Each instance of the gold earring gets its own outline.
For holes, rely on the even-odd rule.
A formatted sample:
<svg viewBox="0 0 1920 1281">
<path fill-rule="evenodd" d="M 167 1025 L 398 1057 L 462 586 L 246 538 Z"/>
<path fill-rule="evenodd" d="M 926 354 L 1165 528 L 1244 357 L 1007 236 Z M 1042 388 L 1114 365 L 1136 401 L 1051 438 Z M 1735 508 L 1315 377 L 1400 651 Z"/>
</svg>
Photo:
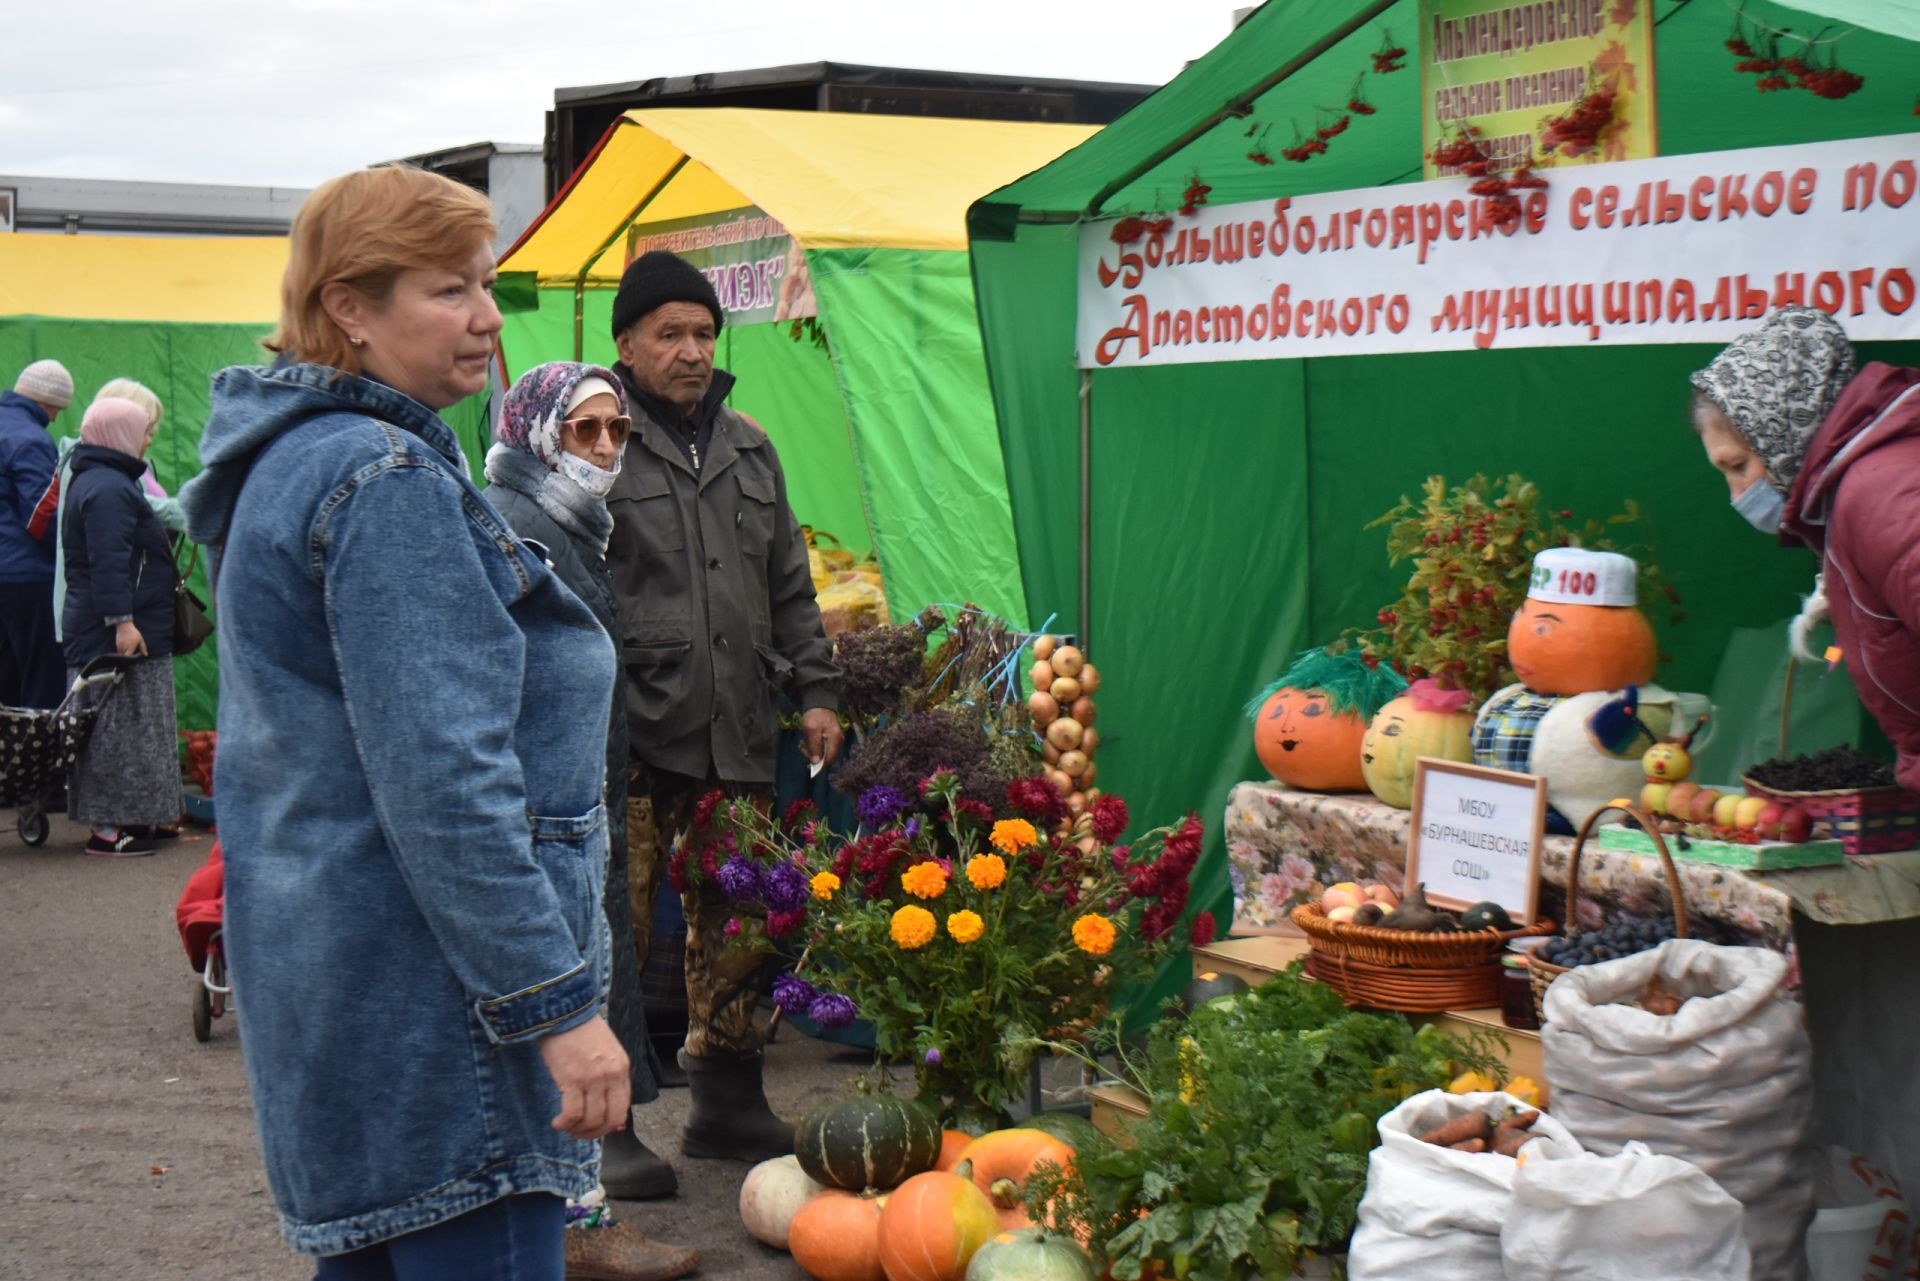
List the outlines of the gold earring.
<svg viewBox="0 0 1920 1281">
<path fill-rule="evenodd" d="M 353 336 L 349 336 L 348 340 L 351 346 L 357 349 L 365 346 L 365 342 L 364 338 Z"/>
</svg>

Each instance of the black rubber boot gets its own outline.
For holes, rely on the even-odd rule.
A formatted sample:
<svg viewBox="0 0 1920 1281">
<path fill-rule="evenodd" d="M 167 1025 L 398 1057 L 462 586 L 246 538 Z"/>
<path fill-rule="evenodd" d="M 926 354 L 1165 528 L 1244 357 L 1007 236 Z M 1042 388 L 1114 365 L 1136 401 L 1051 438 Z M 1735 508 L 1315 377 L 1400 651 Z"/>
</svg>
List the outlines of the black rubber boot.
<svg viewBox="0 0 1920 1281">
<path fill-rule="evenodd" d="M 678 1035 L 669 1037 L 650 1033 L 651 1063 L 657 1085 L 661 1089 L 687 1088 L 688 1084 L 687 1073 L 678 1060 L 685 1037 L 684 1031 Z"/>
<path fill-rule="evenodd" d="M 682 1056 L 681 1061 L 688 1071 L 691 1100 L 689 1119 L 683 1132 L 683 1155 L 694 1158 L 731 1159 L 754 1163 L 793 1153 L 794 1127 L 776 1116 L 766 1101 L 763 1086 L 764 1055 L 756 1055 L 727 1058 Z"/>
<path fill-rule="evenodd" d="M 673 1196 L 677 1189 L 677 1178 L 671 1166 L 661 1157 L 650 1150 L 628 1128 L 610 1133 L 603 1141 L 601 1183 L 609 1196 L 620 1200 L 652 1200 Z"/>
</svg>

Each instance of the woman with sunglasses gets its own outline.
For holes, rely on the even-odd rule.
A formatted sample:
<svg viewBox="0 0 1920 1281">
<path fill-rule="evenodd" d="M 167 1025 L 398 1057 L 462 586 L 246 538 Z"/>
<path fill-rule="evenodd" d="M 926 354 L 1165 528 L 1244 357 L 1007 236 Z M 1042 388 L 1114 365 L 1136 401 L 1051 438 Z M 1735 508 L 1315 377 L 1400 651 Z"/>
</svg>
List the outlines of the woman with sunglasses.
<svg viewBox="0 0 1920 1281">
<path fill-rule="evenodd" d="M 632 422 L 617 378 L 605 368 L 570 362 L 552 362 L 529 369 L 508 392 L 485 465 L 487 496 L 517 535 L 538 548 L 557 576 L 590 610 L 610 635 L 616 634 L 617 612 L 605 555 L 613 524 L 604 502 L 618 472 Z M 610 854 L 604 903 L 613 951 L 607 1018 L 629 1056 L 632 1102 L 639 1105 L 657 1097 L 639 976 L 639 961 L 629 908 L 628 861 L 625 832 L 628 734 L 622 691 L 617 688 L 608 711 L 606 801 L 610 818 Z M 698 1265 L 698 1252 L 649 1240 L 603 1213 L 594 1215 L 574 1206 L 566 1239 L 569 1277 L 654 1281 L 688 1275 Z M 616 1130 L 603 1140 L 601 1183 L 606 1194 L 621 1199 L 653 1199 L 672 1195 L 677 1185 L 673 1169 L 628 1130 Z"/>
</svg>

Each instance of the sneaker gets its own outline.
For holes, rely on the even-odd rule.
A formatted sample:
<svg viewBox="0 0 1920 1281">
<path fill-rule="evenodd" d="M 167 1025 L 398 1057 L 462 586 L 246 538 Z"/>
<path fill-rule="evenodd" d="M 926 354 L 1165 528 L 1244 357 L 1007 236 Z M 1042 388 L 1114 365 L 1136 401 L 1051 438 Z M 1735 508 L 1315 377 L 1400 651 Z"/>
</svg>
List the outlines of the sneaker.
<svg viewBox="0 0 1920 1281">
<path fill-rule="evenodd" d="M 180 826 L 162 826 L 130 825 L 125 831 L 131 833 L 137 840 L 159 843 L 177 841 L 181 835 Z"/>
<path fill-rule="evenodd" d="M 122 831 L 117 838 L 109 839 L 96 832 L 92 834 L 84 849 L 86 854 L 110 857 L 133 857 L 154 854 L 157 848 L 153 842 L 139 839 L 127 831 Z"/>
</svg>

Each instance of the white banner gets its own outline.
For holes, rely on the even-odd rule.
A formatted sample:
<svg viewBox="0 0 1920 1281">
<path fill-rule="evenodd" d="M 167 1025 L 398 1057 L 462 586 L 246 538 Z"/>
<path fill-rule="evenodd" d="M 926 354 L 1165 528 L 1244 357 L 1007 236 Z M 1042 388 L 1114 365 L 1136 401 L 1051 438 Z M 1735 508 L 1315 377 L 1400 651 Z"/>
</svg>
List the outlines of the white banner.
<svg viewBox="0 0 1920 1281">
<path fill-rule="evenodd" d="M 1523 191 L 1513 221 L 1497 227 L 1491 202 L 1467 194 L 1467 178 L 1204 208 L 1191 217 L 1160 215 L 1098 221 L 1081 226 L 1076 360 L 1089 368 L 1474 348 L 1729 341 L 1778 304 L 1805 303 L 1835 314 L 1854 339 L 1920 338 L 1915 276 L 1920 273 L 1920 133 L 1544 170 L 1548 189 Z"/>
</svg>

